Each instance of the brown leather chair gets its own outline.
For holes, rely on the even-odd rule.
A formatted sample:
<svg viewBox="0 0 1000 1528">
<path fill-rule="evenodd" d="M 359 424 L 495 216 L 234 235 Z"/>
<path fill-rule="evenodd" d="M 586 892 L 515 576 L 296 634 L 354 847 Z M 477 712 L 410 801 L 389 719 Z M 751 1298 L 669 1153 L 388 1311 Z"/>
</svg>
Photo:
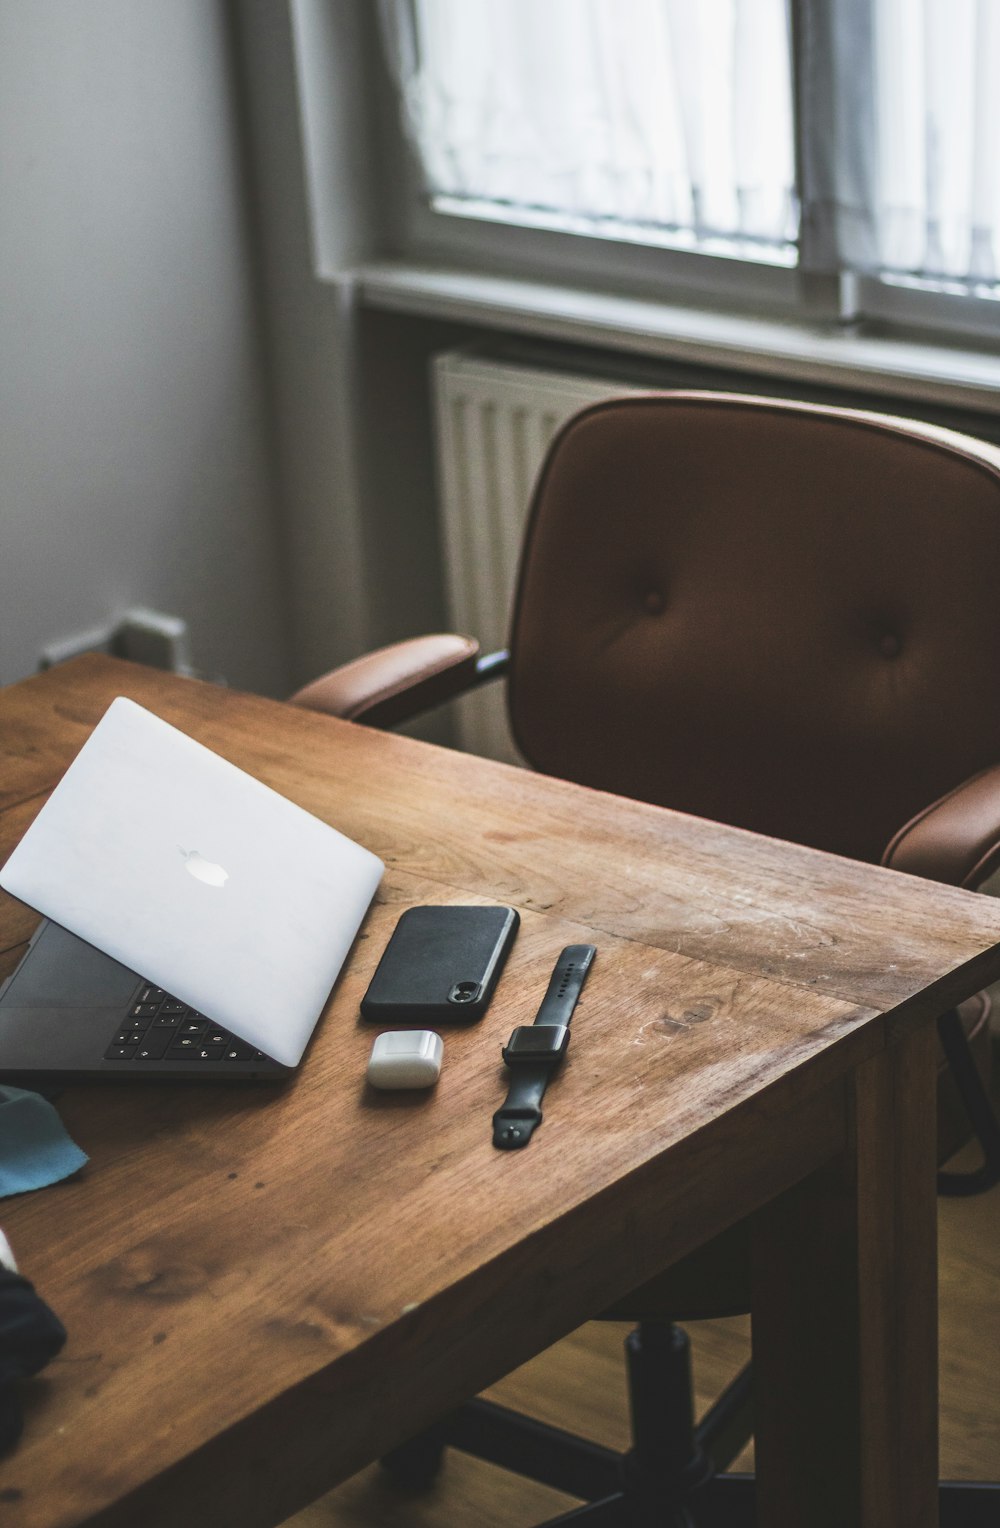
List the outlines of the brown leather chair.
<svg viewBox="0 0 1000 1528">
<path fill-rule="evenodd" d="M 611 400 L 577 414 L 554 441 L 537 483 L 523 550 L 508 653 L 481 658 L 473 640 L 451 636 L 417 638 L 360 659 L 300 690 L 294 702 L 376 725 L 389 726 L 485 680 L 505 674 L 512 732 L 528 764 L 545 773 L 957 885 L 976 886 L 1000 864 L 1000 448 L 940 428 L 870 413 L 743 396 L 674 392 Z M 439 1436 L 585 1497 L 616 1497 L 603 1508 L 580 1508 L 592 1523 L 628 1522 L 641 1499 L 685 1522 L 683 1502 L 704 1481 L 704 1452 L 723 1468 L 745 1436 L 746 1376 L 691 1438 L 684 1341 L 669 1321 L 746 1309 L 746 1236 L 738 1227 L 605 1314 L 642 1321 L 631 1358 L 634 1403 L 673 1428 L 674 1442 L 640 1440 L 623 1491 L 605 1454 L 476 1402 L 448 1424 Z M 1000 1135 L 958 1014 L 949 1014 L 939 1025 L 952 1074 L 984 1148 L 984 1166 L 971 1176 L 942 1175 L 943 1190 L 970 1192 L 1000 1179 Z M 748 1508 L 716 1482 L 695 1492 L 699 1522 Z M 399 1472 L 434 1462 L 425 1440 L 395 1457 Z"/>
</svg>

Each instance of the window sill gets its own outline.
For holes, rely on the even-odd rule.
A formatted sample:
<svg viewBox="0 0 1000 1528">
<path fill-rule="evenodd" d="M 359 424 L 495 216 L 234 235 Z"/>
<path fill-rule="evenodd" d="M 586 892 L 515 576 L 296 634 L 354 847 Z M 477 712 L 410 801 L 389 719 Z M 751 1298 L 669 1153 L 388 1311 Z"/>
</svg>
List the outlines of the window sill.
<svg viewBox="0 0 1000 1528">
<path fill-rule="evenodd" d="M 657 300 L 616 296 L 518 278 L 492 276 L 420 264 L 384 262 L 364 264 L 345 274 L 363 307 L 477 325 L 516 333 L 807 382 L 1000 415 L 1000 356 L 944 345 L 860 333 L 851 329 L 669 306 Z"/>
</svg>

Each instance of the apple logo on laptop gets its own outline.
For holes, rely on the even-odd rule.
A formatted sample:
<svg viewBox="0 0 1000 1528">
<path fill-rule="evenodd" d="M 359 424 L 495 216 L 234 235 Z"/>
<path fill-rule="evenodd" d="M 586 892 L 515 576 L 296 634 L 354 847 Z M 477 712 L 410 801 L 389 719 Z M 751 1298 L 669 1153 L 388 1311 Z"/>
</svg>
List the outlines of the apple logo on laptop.
<svg viewBox="0 0 1000 1528">
<path fill-rule="evenodd" d="M 218 888 L 223 887 L 229 878 L 229 873 L 220 865 L 207 859 L 196 850 L 186 850 L 178 846 L 185 863 L 185 868 L 190 875 L 204 884 Z"/>
</svg>

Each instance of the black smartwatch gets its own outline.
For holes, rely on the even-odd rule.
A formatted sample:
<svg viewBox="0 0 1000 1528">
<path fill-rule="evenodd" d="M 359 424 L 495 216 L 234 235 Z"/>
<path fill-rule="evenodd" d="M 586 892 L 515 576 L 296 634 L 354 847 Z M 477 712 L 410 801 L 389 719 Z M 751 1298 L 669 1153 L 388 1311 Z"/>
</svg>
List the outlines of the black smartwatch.
<svg viewBox="0 0 1000 1528">
<path fill-rule="evenodd" d="M 507 1097 L 493 1117 L 493 1145 L 500 1150 L 519 1149 L 527 1144 L 534 1130 L 542 1121 L 541 1101 L 550 1078 L 558 1068 L 568 1047 L 570 1019 L 596 952 L 594 945 L 575 945 L 565 947 L 558 959 L 534 1023 L 516 1027 L 501 1054 L 512 1076 Z"/>
</svg>

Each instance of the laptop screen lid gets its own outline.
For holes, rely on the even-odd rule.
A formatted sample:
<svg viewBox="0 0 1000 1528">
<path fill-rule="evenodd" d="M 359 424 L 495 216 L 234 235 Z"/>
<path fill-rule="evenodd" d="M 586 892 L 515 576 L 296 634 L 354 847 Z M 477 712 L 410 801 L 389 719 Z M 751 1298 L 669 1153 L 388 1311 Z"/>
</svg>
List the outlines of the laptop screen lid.
<svg viewBox="0 0 1000 1528">
<path fill-rule="evenodd" d="M 385 869 L 378 857 L 132 701 L 122 697 L 113 702 L 0 872 L 1 887 L 286 1066 L 297 1065 Z"/>
</svg>

